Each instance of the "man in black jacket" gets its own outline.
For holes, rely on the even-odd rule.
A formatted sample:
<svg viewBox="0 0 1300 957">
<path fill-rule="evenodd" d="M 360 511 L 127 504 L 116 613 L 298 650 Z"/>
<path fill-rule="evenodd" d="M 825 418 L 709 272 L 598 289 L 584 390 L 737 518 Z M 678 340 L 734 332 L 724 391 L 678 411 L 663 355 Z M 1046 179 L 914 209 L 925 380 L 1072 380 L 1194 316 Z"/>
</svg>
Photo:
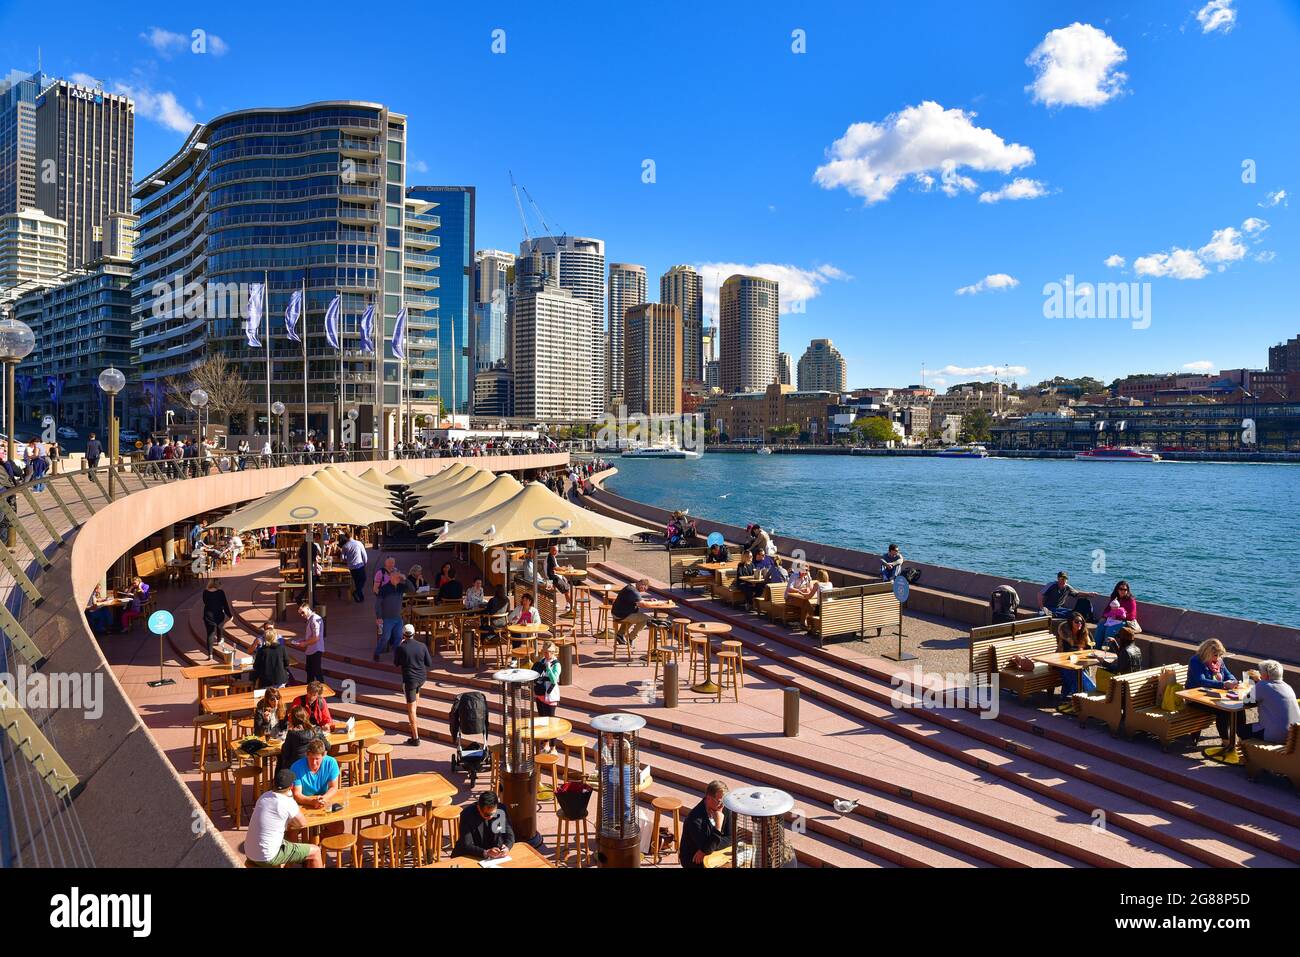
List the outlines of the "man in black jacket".
<svg viewBox="0 0 1300 957">
<path fill-rule="evenodd" d="M 89 434 L 85 454 L 85 458 L 89 469 L 94 470 L 97 466 L 102 453 L 102 447 L 96 436 L 93 432 Z"/>
<path fill-rule="evenodd" d="M 684 868 L 702 868 L 704 857 L 716 851 L 730 846 L 733 823 L 732 813 L 723 807 L 723 801 L 728 789 L 725 783 L 715 779 L 707 787 L 705 797 L 688 815 L 683 824 L 679 856 L 680 866 Z"/>
<path fill-rule="evenodd" d="M 515 835 L 505 809 L 499 806 L 496 792 L 488 791 L 480 794 L 475 804 L 463 809 L 460 820 L 460 835 L 454 851 L 454 856 L 466 856 L 490 860 L 507 856 L 515 842 Z"/>
</svg>

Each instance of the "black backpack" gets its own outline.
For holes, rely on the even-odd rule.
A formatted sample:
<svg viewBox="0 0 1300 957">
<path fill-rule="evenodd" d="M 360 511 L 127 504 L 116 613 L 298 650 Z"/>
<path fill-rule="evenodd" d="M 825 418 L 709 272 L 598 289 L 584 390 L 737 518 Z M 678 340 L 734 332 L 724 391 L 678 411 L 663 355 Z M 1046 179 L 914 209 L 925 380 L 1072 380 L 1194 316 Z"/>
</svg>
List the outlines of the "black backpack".
<svg viewBox="0 0 1300 957">
<path fill-rule="evenodd" d="M 1020 603 L 1018 594 L 1011 586 L 1003 585 L 997 587 L 990 596 L 990 606 L 992 623 L 997 624 L 1015 621 L 1018 608 Z"/>
</svg>

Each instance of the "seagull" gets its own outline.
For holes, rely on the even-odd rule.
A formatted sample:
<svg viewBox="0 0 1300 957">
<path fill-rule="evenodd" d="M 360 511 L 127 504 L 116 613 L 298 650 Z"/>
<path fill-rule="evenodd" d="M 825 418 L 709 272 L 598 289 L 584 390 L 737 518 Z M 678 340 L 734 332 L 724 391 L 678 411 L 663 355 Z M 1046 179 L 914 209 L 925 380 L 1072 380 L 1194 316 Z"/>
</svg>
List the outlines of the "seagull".
<svg viewBox="0 0 1300 957">
<path fill-rule="evenodd" d="M 721 499 L 726 499 L 732 493 L 725 493 L 721 495 L 718 497 Z"/>
<path fill-rule="evenodd" d="M 856 807 L 858 807 L 860 802 L 856 799 L 852 800 L 838 798 L 833 800 L 833 807 L 835 811 L 843 815 L 852 813 Z"/>
</svg>

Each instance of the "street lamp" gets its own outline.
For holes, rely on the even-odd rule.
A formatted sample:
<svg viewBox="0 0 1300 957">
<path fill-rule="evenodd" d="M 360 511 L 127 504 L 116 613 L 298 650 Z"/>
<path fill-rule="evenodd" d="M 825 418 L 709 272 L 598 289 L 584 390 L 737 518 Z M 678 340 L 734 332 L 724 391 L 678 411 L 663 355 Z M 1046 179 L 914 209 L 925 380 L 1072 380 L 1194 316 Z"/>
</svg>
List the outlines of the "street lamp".
<svg viewBox="0 0 1300 957">
<path fill-rule="evenodd" d="M 109 396 L 108 434 L 108 453 L 109 457 L 108 500 L 113 501 L 113 470 L 119 451 L 119 441 L 117 425 L 115 417 L 115 397 L 125 386 L 125 377 L 122 372 L 111 366 L 101 372 L 98 378 L 98 384 L 101 390 Z"/>
<path fill-rule="evenodd" d="M 285 412 L 285 406 L 282 401 L 276 400 L 270 407 L 272 415 L 278 418 L 281 426 L 280 431 L 283 432 L 283 427 L 284 423 L 283 416 Z M 268 421 L 268 441 L 270 441 L 271 423 Z"/>
<path fill-rule="evenodd" d="M 27 324 L 14 318 L 6 311 L 4 320 L 0 322 L 0 360 L 4 363 L 6 375 L 5 380 L 7 448 L 7 459 L 11 470 L 15 464 L 15 378 L 16 366 L 34 350 L 35 334 Z M 16 528 L 11 524 L 8 530 L 7 544 L 12 550 L 16 545 Z"/>
<path fill-rule="evenodd" d="M 190 399 L 191 404 L 196 410 L 199 418 L 200 440 L 201 444 L 206 442 L 206 430 L 204 420 L 204 410 L 209 402 L 209 397 L 206 391 L 201 388 L 196 388 L 191 392 Z"/>
</svg>

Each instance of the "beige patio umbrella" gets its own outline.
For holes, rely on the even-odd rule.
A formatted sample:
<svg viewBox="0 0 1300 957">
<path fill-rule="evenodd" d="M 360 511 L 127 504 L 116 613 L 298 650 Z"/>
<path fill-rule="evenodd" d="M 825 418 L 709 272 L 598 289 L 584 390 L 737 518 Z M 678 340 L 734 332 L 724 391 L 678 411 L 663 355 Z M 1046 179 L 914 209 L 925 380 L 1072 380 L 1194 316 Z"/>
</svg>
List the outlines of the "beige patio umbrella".
<svg viewBox="0 0 1300 957">
<path fill-rule="evenodd" d="M 485 486 L 455 498 L 437 499 L 425 509 L 427 519 L 438 522 L 453 523 L 467 519 L 496 507 L 519 493 L 524 487 L 509 474 L 502 474 Z M 435 531 L 426 531 L 424 535 L 432 535 Z"/>
<path fill-rule="evenodd" d="M 471 473 L 467 472 L 449 482 L 427 492 L 414 494 L 418 507 L 426 512 L 429 518 L 435 517 L 430 508 L 447 503 L 486 487 L 494 482 L 495 476 L 489 471 L 477 470 Z"/>
<path fill-rule="evenodd" d="M 411 487 L 422 480 L 426 477 L 407 468 L 400 464 L 386 473 L 386 484 L 392 484 Z"/>
<path fill-rule="evenodd" d="M 391 505 L 392 497 L 389 491 L 341 470 L 328 467 L 312 473 L 319 481 L 340 494 L 354 497 L 382 508 Z"/>
<path fill-rule="evenodd" d="M 437 489 L 447 482 L 451 481 L 468 472 L 481 471 L 464 463 L 456 463 L 448 468 L 425 478 L 412 485 L 409 490 L 413 494 L 418 496 Z"/>
<path fill-rule="evenodd" d="M 380 487 L 386 486 L 388 482 L 383 474 L 373 467 L 360 474 L 359 478 Z"/>
</svg>

